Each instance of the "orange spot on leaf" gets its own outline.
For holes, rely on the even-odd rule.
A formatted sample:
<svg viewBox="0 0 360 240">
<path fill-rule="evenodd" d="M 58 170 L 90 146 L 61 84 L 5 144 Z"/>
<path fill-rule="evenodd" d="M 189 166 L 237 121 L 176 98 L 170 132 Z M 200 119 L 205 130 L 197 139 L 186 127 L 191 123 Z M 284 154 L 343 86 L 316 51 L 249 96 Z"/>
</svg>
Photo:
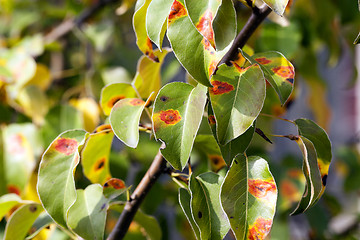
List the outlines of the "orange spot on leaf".
<svg viewBox="0 0 360 240">
<path fill-rule="evenodd" d="M 284 180 L 283 182 L 282 180 L 280 187 L 280 191 L 281 195 L 282 195 L 287 199 L 294 202 L 298 200 L 300 196 L 301 196 L 299 191 L 295 184 L 288 180 Z"/>
<path fill-rule="evenodd" d="M 111 125 L 109 124 L 106 124 L 99 126 L 95 129 L 95 133 L 98 133 L 103 131 L 110 132 L 112 131 Z"/>
<path fill-rule="evenodd" d="M 276 202 L 277 192 L 275 182 L 272 180 L 265 181 L 260 179 L 249 179 L 248 181 L 249 191 L 254 197 L 258 198 L 263 199 L 270 202 L 271 204 L 275 204 Z"/>
<path fill-rule="evenodd" d="M 105 181 L 104 187 L 106 188 L 110 188 L 111 187 L 115 189 L 121 189 L 126 187 L 124 183 L 121 179 L 113 178 L 109 179 L 106 183 Z"/>
<path fill-rule="evenodd" d="M 146 55 L 152 60 L 156 62 L 159 62 L 159 60 L 157 56 L 156 57 L 153 51 L 153 48 L 152 43 L 149 37 L 147 37 L 146 44 L 147 51 L 145 52 L 145 56 Z"/>
<path fill-rule="evenodd" d="M 213 14 L 208 8 L 200 18 L 199 22 L 196 25 L 196 27 L 203 36 L 210 42 L 212 46 L 215 46 L 214 41 L 214 34 L 212 24 L 213 18 Z"/>
<path fill-rule="evenodd" d="M 216 120 L 214 115 L 209 115 L 208 117 L 208 121 L 210 125 L 212 125 L 216 124 Z"/>
<path fill-rule="evenodd" d="M 210 88 L 210 93 L 214 95 L 219 95 L 233 91 L 234 89 L 233 85 L 229 84 L 225 82 L 217 81 L 212 81 L 213 88 Z"/>
<path fill-rule="evenodd" d="M 265 65 L 271 63 L 272 61 L 264 57 L 260 58 L 256 58 L 255 60 L 259 63 L 263 65 Z"/>
<path fill-rule="evenodd" d="M 79 143 L 74 139 L 66 138 L 58 138 L 53 144 L 53 148 L 54 146 L 55 150 L 60 152 L 66 155 L 70 155 L 74 153 L 77 149 Z"/>
<path fill-rule="evenodd" d="M 183 4 L 182 5 L 179 1 L 175 0 L 172 5 L 171 8 L 170 13 L 168 17 L 168 24 L 170 24 L 175 21 L 175 20 L 188 15 L 186 9 Z"/>
<path fill-rule="evenodd" d="M 270 219 L 265 219 L 261 217 L 260 217 L 256 219 L 255 223 L 251 226 L 249 228 L 248 239 L 251 240 L 263 240 L 267 236 L 270 231 L 272 224 L 272 220 Z"/>
<path fill-rule="evenodd" d="M 221 169 L 226 166 L 226 164 L 223 158 L 221 157 L 223 156 L 217 155 L 208 155 L 212 167 L 215 172 L 219 171 Z"/>
<path fill-rule="evenodd" d="M 272 68 L 272 69 L 275 73 L 276 74 L 284 78 L 289 79 L 293 79 L 294 77 L 294 71 L 293 67 L 289 66 L 280 66 L 276 67 Z"/>
<path fill-rule="evenodd" d="M 106 160 L 106 158 L 104 157 L 95 162 L 94 166 L 94 170 L 97 171 L 98 171 L 104 168 Z"/>
<path fill-rule="evenodd" d="M 164 111 L 160 111 L 160 120 L 161 120 L 167 124 L 171 125 L 175 125 L 176 124 L 181 120 L 181 116 L 178 110 L 169 109 L 169 110 Z"/>
<path fill-rule="evenodd" d="M 129 101 L 129 104 L 133 106 L 139 106 L 144 104 L 145 102 L 143 100 L 139 99 L 133 99 Z"/>
<path fill-rule="evenodd" d="M 211 62 L 209 66 L 209 76 L 211 76 L 215 71 L 217 67 L 218 61 L 215 60 Z"/>
<path fill-rule="evenodd" d="M 127 98 L 123 95 L 119 95 L 117 96 L 116 96 L 110 99 L 107 104 L 108 106 L 108 107 L 112 108 L 116 103 L 117 102 L 122 99 L 123 99 Z"/>
<path fill-rule="evenodd" d="M 8 193 L 12 193 L 16 194 L 20 196 L 21 192 L 19 188 L 17 186 L 13 185 L 7 185 L 7 191 Z"/>
</svg>

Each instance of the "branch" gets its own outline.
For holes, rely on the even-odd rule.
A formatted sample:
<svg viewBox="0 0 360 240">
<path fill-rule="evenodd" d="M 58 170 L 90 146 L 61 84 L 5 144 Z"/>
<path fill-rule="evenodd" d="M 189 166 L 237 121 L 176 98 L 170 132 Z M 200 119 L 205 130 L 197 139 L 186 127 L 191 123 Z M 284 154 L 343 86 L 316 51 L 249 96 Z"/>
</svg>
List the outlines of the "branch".
<svg viewBox="0 0 360 240">
<path fill-rule="evenodd" d="M 257 28 L 262 22 L 271 12 L 272 11 L 268 6 L 264 4 L 263 6 L 259 8 L 255 6 L 255 7 L 252 8 L 253 10 L 251 15 L 245 25 L 239 33 L 235 39 L 231 47 L 221 60 L 218 65 L 225 63 L 228 65 L 231 65 L 231 61 L 235 60 L 238 58 L 239 48 L 242 49 L 250 37 L 255 31 Z"/>
<path fill-rule="evenodd" d="M 49 43 L 53 42 L 58 39 L 70 32 L 74 27 L 79 27 L 85 22 L 102 9 L 107 5 L 113 3 L 120 1 L 118 0 L 98 0 L 97 3 L 86 9 L 82 12 L 80 14 L 77 18 L 73 18 L 66 20 L 56 27 L 49 33 L 45 36 L 45 43 Z"/>
<path fill-rule="evenodd" d="M 125 235 L 136 213 L 145 197 L 153 185 L 157 180 L 162 173 L 166 170 L 166 161 L 161 154 L 160 149 L 158 153 L 155 157 L 150 167 L 135 190 L 126 204 L 123 211 L 120 216 L 114 228 L 106 240 L 115 240 L 122 239 Z"/>
</svg>

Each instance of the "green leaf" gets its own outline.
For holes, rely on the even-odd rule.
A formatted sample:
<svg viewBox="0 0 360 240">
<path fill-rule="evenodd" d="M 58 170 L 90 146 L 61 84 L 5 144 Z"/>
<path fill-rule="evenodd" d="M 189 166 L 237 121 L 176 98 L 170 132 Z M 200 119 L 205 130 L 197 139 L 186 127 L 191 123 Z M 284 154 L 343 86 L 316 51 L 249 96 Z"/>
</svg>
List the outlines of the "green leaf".
<svg viewBox="0 0 360 240">
<path fill-rule="evenodd" d="M 11 124 L 3 128 L 3 132 L 4 156 L 4 171 L 5 183 L 7 190 L 10 193 L 22 194 L 25 187 L 35 166 L 35 157 L 34 153 L 38 148 L 35 143 L 38 143 L 36 138 L 38 136 L 36 127 L 32 124 L 28 123 L 26 124 Z"/>
<path fill-rule="evenodd" d="M 206 155 L 210 164 L 212 172 L 217 172 L 225 166 L 226 166 L 226 164 L 221 154 L 220 148 L 213 135 L 198 135 L 195 140 L 194 144 L 194 148 L 201 151 L 204 155 Z"/>
<path fill-rule="evenodd" d="M 41 160 L 39 170 L 37 188 L 39 197 L 44 207 L 48 213 L 54 220 L 58 224 L 66 229 L 66 222 L 68 210 L 75 201 L 76 199 L 76 193 L 74 177 L 74 172 L 76 167 L 79 162 L 79 153 L 78 148 L 82 146 L 87 136 L 86 132 L 82 130 L 70 130 L 61 134 L 56 138 L 45 152 Z M 48 187 L 50 183 L 52 187 Z"/>
<path fill-rule="evenodd" d="M 0 197 L 0 222 L 4 216 L 15 206 L 22 202 L 22 199 L 17 195 L 13 193 L 9 194 L 6 194 Z"/>
<path fill-rule="evenodd" d="M 211 82 L 214 87 L 209 89 L 211 102 L 215 118 L 217 138 L 220 144 L 224 145 L 243 134 L 253 123 L 262 109 L 265 97 L 265 81 L 261 70 L 258 65 L 252 65 L 245 69 L 233 65 L 230 67 L 224 64 L 218 68 L 217 74 L 212 77 Z"/>
<path fill-rule="evenodd" d="M 298 144 L 303 155 L 303 165 L 302 169 L 306 179 L 306 185 L 304 193 L 298 205 L 295 210 L 290 215 L 295 215 L 301 213 L 305 211 L 317 202 L 317 201 L 323 192 L 323 187 L 320 172 L 318 165 L 317 156 L 316 150 L 312 142 L 306 138 L 301 136 L 296 141 Z"/>
<path fill-rule="evenodd" d="M 120 100 L 126 98 L 133 98 L 137 96 L 136 93 L 131 84 L 125 83 L 113 83 L 115 84 L 110 84 L 104 87 L 101 92 L 101 96 L 100 103 L 105 115 L 110 115 L 111 110 L 115 103 Z"/>
<path fill-rule="evenodd" d="M 140 99 L 134 98 L 127 98 L 119 101 L 115 104 L 111 112 L 110 117 L 110 123 L 115 135 L 125 144 L 130 147 L 135 148 L 137 147 L 139 140 L 139 126 L 140 118 L 145 106 L 146 102 Z"/>
<path fill-rule="evenodd" d="M 145 231 L 147 236 L 151 240 L 158 240 L 162 239 L 162 232 L 159 224 L 157 220 L 153 217 L 143 213 L 141 210 L 138 210 L 135 215 L 133 221 L 134 221 L 140 225 Z M 114 211 L 122 212 L 124 208 L 124 204 L 114 204 L 110 206 L 111 211 L 112 210 L 116 210 Z"/>
<path fill-rule="evenodd" d="M 231 227 L 237 239 L 265 239 L 271 228 L 275 212 L 277 197 L 277 188 L 273 177 L 269 170 L 267 162 L 262 158 L 254 156 L 247 158 L 243 155 L 238 155 L 234 160 L 224 180 L 221 191 L 221 201 L 223 208 L 229 219 Z"/>
<path fill-rule="evenodd" d="M 114 135 L 112 131 L 111 126 L 107 124 L 108 125 L 102 125 L 97 128 L 94 134 L 90 134 L 86 141 L 83 149 L 81 152 L 81 162 L 83 169 L 84 175 L 93 183 L 98 183 L 103 184 L 110 178 L 111 178 L 109 162 L 109 158 L 111 147 L 112 142 Z"/>
<path fill-rule="evenodd" d="M 103 239 L 104 235 L 105 224 L 106 218 L 106 213 L 108 206 L 108 201 L 103 195 L 102 187 L 98 184 L 93 184 L 88 186 L 85 190 L 76 190 L 77 197 L 75 203 L 69 208 L 68 215 L 68 226 L 76 233 L 81 237 L 85 239 Z"/>
<path fill-rule="evenodd" d="M 34 203 L 30 203 L 32 204 L 27 204 L 22 206 L 15 211 L 11 216 L 6 226 L 4 240 L 25 239 L 26 236 L 32 225 L 42 211 L 44 210 L 40 204 Z"/>
<path fill-rule="evenodd" d="M 283 14 L 289 1 L 290 0 L 263 0 L 274 12 L 281 16 L 283 16 Z"/>
<path fill-rule="evenodd" d="M 154 92 L 153 99 L 156 95 L 161 87 L 161 67 L 166 55 L 172 50 L 168 48 L 164 48 L 162 52 L 158 50 L 154 51 L 155 56 L 158 58 L 159 62 L 155 62 L 144 56 L 141 57 L 138 62 L 136 75 L 132 83 L 138 91 L 139 95 L 143 98 L 147 98 Z"/>
<path fill-rule="evenodd" d="M 211 86 L 209 81 L 210 77 L 214 72 L 219 61 L 226 51 L 219 52 L 215 52 L 215 49 L 211 45 L 198 31 L 192 23 L 185 8 L 183 0 L 175 0 L 172 6 L 170 14 L 168 18 L 168 25 L 167 36 L 170 42 L 175 55 L 179 61 L 193 78 L 202 84 L 209 87 Z"/>
<path fill-rule="evenodd" d="M 155 44 L 156 44 L 159 49 L 162 49 L 162 44 L 166 29 L 167 25 L 167 19 L 170 12 L 171 7 L 173 3 L 173 0 L 152 0 L 148 7 L 146 15 L 146 28 L 147 34 L 151 40 Z"/>
<path fill-rule="evenodd" d="M 247 58 L 252 64 L 256 63 L 260 65 L 261 69 L 263 72 L 266 79 L 276 91 L 279 97 L 282 104 L 284 105 L 290 96 L 292 92 L 295 75 L 295 71 L 293 66 L 290 61 L 287 60 L 281 53 L 277 52 L 271 52 L 259 53 L 252 56 L 251 57 L 244 52 L 242 52 L 245 58 Z"/>
<path fill-rule="evenodd" d="M 41 231 L 42 230 L 47 227 L 54 222 L 50 216 L 45 212 L 42 212 L 32 225 L 30 229 L 30 235 L 25 238 L 28 239 L 34 239 Z"/>
<path fill-rule="evenodd" d="M 191 176 L 190 179 L 189 186 L 191 193 L 191 206 L 193 217 L 196 223 L 200 230 L 200 239 L 223 239 L 228 232 L 230 228 L 229 221 L 225 213 L 222 208 L 219 197 L 220 193 L 221 185 L 223 181 L 222 177 L 216 174 L 211 172 L 207 172 L 202 174 L 197 177 Z"/>
<path fill-rule="evenodd" d="M 136 43 L 140 50 L 148 57 L 152 60 L 158 62 L 157 58 L 154 54 L 152 44 L 150 39 L 147 35 L 146 28 L 146 16 L 147 10 L 151 1 L 152 0 L 138 0 L 136 4 L 135 12 L 133 16 L 133 24 L 136 36 Z"/>
<path fill-rule="evenodd" d="M 124 182 L 120 179 L 114 178 L 112 178 L 105 182 L 105 183 L 103 186 L 103 193 L 106 198 L 110 201 L 119 196 L 123 193 L 129 189 L 129 188 L 126 187 Z"/>
<path fill-rule="evenodd" d="M 168 162 L 176 169 L 184 169 L 190 155 L 195 137 L 199 128 L 206 102 L 206 88 L 200 84 L 194 87 L 188 84 L 178 82 L 174 82 L 166 85 L 160 90 L 154 104 L 154 106 L 152 118 L 155 137 L 166 144 L 166 148 L 162 149 L 161 152 Z"/>
<path fill-rule="evenodd" d="M 200 231 L 195 222 L 193 216 L 191 212 L 191 206 L 190 204 L 191 200 L 191 196 L 187 189 L 181 188 L 179 188 L 179 202 L 182 209 L 194 232 L 195 233 L 196 239 L 200 239 Z"/>
<path fill-rule="evenodd" d="M 236 32 L 236 17 L 234 8 L 231 0 L 222 0 L 224 1 L 212 0 L 199 1 L 195 0 L 186 0 L 185 2 L 187 11 L 192 22 L 199 32 L 211 45 L 214 49 L 218 49 L 218 43 L 221 45 L 219 49 L 224 49 L 235 38 Z M 216 27 L 218 35 L 216 35 L 214 29 L 214 24 Z M 215 40 L 219 39 L 219 41 Z"/>
</svg>

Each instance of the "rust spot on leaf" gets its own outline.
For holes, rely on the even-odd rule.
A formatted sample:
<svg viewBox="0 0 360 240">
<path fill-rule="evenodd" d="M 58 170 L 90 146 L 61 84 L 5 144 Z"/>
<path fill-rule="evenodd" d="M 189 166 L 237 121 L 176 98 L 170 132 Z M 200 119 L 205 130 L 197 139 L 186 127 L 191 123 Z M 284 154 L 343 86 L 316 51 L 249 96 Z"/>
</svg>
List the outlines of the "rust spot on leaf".
<svg viewBox="0 0 360 240">
<path fill-rule="evenodd" d="M 176 0 L 175 0 L 172 5 L 171 8 L 170 13 L 168 17 L 168 23 L 169 25 L 175 21 L 175 20 L 188 15 L 186 9 L 183 4 Z"/>
<path fill-rule="evenodd" d="M 267 236 L 270 231 L 272 224 L 272 220 L 270 219 L 265 219 L 261 217 L 257 218 L 254 224 L 249 227 L 248 238 L 250 240 L 263 240 Z"/>
<path fill-rule="evenodd" d="M 300 193 L 298 189 L 295 184 L 288 180 L 284 180 L 283 182 L 282 180 L 280 187 L 280 191 L 281 195 L 285 197 L 287 199 L 291 201 L 296 201 L 299 199 L 300 195 Z"/>
<path fill-rule="evenodd" d="M 104 168 L 106 160 L 106 158 L 104 157 L 102 158 L 101 158 L 97 161 L 95 162 L 94 166 L 94 170 L 97 171 L 98 171 Z"/>
<path fill-rule="evenodd" d="M 139 106 L 144 104 L 145 102 L 143 100 L 139 99 L 133 99 L 129 101 L 129 104 L 133 106 Z"/>
<path fill-rule="evenodd" d="M 112 131 L 111 125 L 109 124 L 105 124 L 100 126 L 99 126 L 95 129 L 95 133 L 103 132 L 104 131 L 106 133 L 108 133 Z"/>
<path fill-rule="evenodd" d="M 214 34 L 212 25 L 213 17 L 213 13 L 208 8 L 200 18 L 199 22 L 196 25 L 196 27 L 203 36 L 210 42 L 212 46 L 215 46 L 214 41 Z"/>
<path fill-rule="evenodd" d="M 147 37 L 146 44 L 146 48 L 148 49 L 145 53 L 145 55 L 149 57 L 152 60 L 156 62 L 159 62 L 159 60 L 157 56 L 156 57 L 153 51 L 153 48 L 152 43 L 149 37 Z"/>
<path fill-rule="evenodd" d="M 36 213 L 37 208 L 38 207 L 34 205 L 30 205 L 29 208 L 30 212 L 34 213 L 35 211 Z"/>
<path fill-rule="evenodd" d="M 178 110 L 169 109 L 169 110 L 164 111 L 160 111 L 160 115 L 159 115 L 161 120 L 165 123 L 170 125 L 174 125 L 178 123 L 181 119 L 181 116 Z"/>
<path fill-rule="evenodd" d="M 323 186 L 326 186 L 327 180 L 327 176 L 329 175 L 326 174 L 322 176 L 322 182 Z"/>
<path fill-rule="evenodd" d="M 214 115 L 209 115 L 208 117 L 208 121 L 211 126 L 216 124 L 216 120 Z"/>
<path fill-rule="evenodd" d="M 12 193 L 16 194 L 20 196 L 21 193 L 19 188 L 17 186 L 13 185 L 7 185 L 7 191 L 8 193 Z"/>
<path fill-rule="evenodd" d="M 275 72 L 274 73 L 282 77 L 287 79 L 290 78 L 288 79 L 293 79 L 294 77 L 294 71 L 292 67 L 290 66 L 277 66 L 279 67 L 275 67 L 271 69 Z"/>
<path fill-rule="evenodd" d="M 210 93 L 214 95 L 219 95 L 233 91 L 234 89 L 233 85 L 229 84 L 225 82 L 217 81 L 213 81 L 211 82 L 214 87 L 212 88 L 210 88 Z"/>
<path fill-rule="evenodd" d="M 111 187 L 115 189 L 121 189 L 126 187 L 123 181 L 120 179 L 114 178 L 112 178 L 108 180 L 104 185 L 105 188 L 107 188 Z"/>
<path fill-rule="evenodd" d="M 108 106 L 108 107 L 112 108 L 116 103 L 117 102 L 122 99 L 123 99 L 127 98 L 123 95 L 119 95 L 117 96 L 116 96 L 110 99 L 107 104 Z"/>
<path fill-rule="evenodd" d="M 254 197 L 258 198 L 263 199 L 270 202 L 272 204 L 276 204 L 277 192 L 275 183 L 272 179 L 267 181 L 259 179 L 249 179 L 248 181 L 249 191 Z"/>
<path fill-rule="evenodd" d="M 166 102 L 169 98 L 170 97 L 165 96 L 161 96 L 160 99 L 162 102 Z"/>
<path fill-rule="evenodd" d="M 256 58 L 255 60 L 260 64 L 265 65 L 271 63 L 272 61 L 264 57 L 260 57 L 262 58 Z"/>
<path fill-rule="evenodd" d="M 56 151 L 60 152 L 66 155 L 70 155 L 74 153 L 77 149 L 78 145 L 78 143 L 75 139 L 65 138 L 59 138 L 53 143 L 53 147 L 54 147 Z"/>
<path fill-rule="evenodd" d="M 213 171 L 217 172 L 221 169 L 226 166 L 226 164 L 224 160 L 221 155 L 208 155 L 209 158 L 212 166 Z"/>
<path fill-rule="evenodd" d="M 202 216 L 202 212 L 200 210 L 198 213 L 198 218 L 200 218 L 201 220 Z"/>
<path fill-rule="evenodd" d="M 209 66 L 209 71 L 208 69 L 209 73 L 209 76 L 211 76 L 216 70 L 218 62 L 217 60 L 213 60 L 213 62 L 212 60 Z"/>
</svg>

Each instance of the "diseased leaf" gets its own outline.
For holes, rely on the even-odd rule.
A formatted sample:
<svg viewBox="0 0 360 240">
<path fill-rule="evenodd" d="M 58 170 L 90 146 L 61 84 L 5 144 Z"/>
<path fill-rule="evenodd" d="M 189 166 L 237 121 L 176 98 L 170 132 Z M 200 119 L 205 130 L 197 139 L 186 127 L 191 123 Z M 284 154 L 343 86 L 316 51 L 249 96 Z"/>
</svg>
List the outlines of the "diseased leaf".
<svg viewBox="0 0 360 240">
<path fill-rule="evenodd" d="M 106 219 L 106 214 L 108 206 L 108 200 L 103 196 L 102 191 L 102 187 L 98 184 L 93 184 L 88 186 L 85 190 L 76 190 L 77 197 L 75 203 L 69 208 L 68 215 L 68 226 L 76 233 L 80 236 L 85 239 L 103 239 Z"/>
<path fill-rule="evenodd" d="M 81 162 L 83 169 L 84 175 L 93 183 L 97 183 L 104 184 L 111 176 L 110 172 L 109 159 L 112 141 L 114 136 L 110 124 L 106 124 L 98 127 L 94 134 L 89 135 L 81 152 Z"/>
<path fill-rule="evenodd" d="M 224 145 L 243 134 L 253 123 L 261 110 L 265 99 L 265 83 L 263 75 L 258 65 L 252 65 L 244 69 L 234 65 L 230 67 L 224 64 L 219 67 L 217 73 L 212 77 L 211 82 L 213 87 L 209 89 L 210 97 L 213 111 L 215 117 L 217 138 L 220 144 Z"/>
<path fill-rule="evenodd" d="M 110 115 L 111 110 L 115 103 L 120 100 L 126 98 L 133 98 L 137 96 L 136 93 L 131 84 L 125 83 L 113 83 L 115 84 L 110 84 L 104 87 L 101 92 L 101 96 L 100 103 L 105 115 Z"/>
<path fill-rule="evenodd" d="M 287 60 L 281 53 L 277 52 L 268 52 L 255 54 L 251 57 L 244 52 L 241 53 L 253 64 L 256 63 L 261 67 L 261 69 L 263 72 L 266 79 L 276 91 L 283 106 L 285 104 L 292 93 L 295 75 L 295 71 L 293 66 L 290 61 Z"/>
<path fill-rule="evenodd" d="M 105 183 L 103 186 L 103 193 L 104 195 L 109 201 L 119 196 L 127 190 L 129 189 L 126 187 L 124 182 L 120 179 L 114 178 L 112 178 L 105 182 Z"/>
<path fill-rule="evenodd" d="M 127 98 L 119 101 L 115 104 L 111 112 L 110 117 L 110 123 L 115 135 L 125 144 L 130 147 L 135 148 L 137 147 L 139 140 L 139 126 L 140 118 L 145 106 L 146 102 L 140 99 L 134 98 Z"/>
<path fill-rule="evenodd" d="M 148 7 L 146 15 L 146 28 L 147 34 L 151 40 L 155 44 L 156 44 L 159 49 L 162 49 L 162 43 L 165 33 L 167 26 L 167 19 L 170 12 L 171 7 L 173 3 L 173 0 L 152 0 Z"/>
<path fill-rule="evenodd" d="M 200 125 L 206 101 L 206 88 L 200 84 L 194 87 L 188 84 L 178 82 L 174 82 L 166 85 L 160 90 L 154 104 L 154 106 L 152 118 L 155 138 L 164 142 L 167 146 L 160 151 L 168 162 L 176 169 L 183 169 L 188 161 L 193 145 L 194 140 Z"/>
<path fill-rule="evenodd" d="M 316 150 L 313 144 L 307 138 L 300 136 L 296 141 L 298 144 L 303 155 L 303 165 L 302 169 L 306 179 L 306 185 L 304 193 L 298 205 L 295 210 L 290 215 L 295 215 L 304 212 L 314 204 L 315 204 L 322 193 L 322 181 L 318 165 L 317 158 Z"/>
<path fill-rule="evenodd" d="M 83 124 L 83 128 L 87 131 L 90 132 L 94 131 L 97 126 L 99 125 L 100 121 L 100 109 L 97 103 L 93 98 L 87 97 L 84 97 L 80 98 L 72 99 L 68 102 L 82 113 Z"/>
<path fill-rule="evenodd" d="M 194 220 L 193 216 L 191 212 L 191 206 L 190 204 L 191 200 L 191 196 L 187 189 L 181 188 L 179 188 L 179 202 L 182 209 L 193 230 L 196 237 L 196 239 L 201 239 L 200 236 L 200 231 L 197 225 Z"/>
<path fill-rule="evenodd" d="M 198 226 L 200 230 L 200 239 L 223 239 L 228 232 L 230 227 L 229 221 L 226 215 L 221 206 L 220 199 L 219 197 L 220 193 L 221 185 L 223 181 L 222 177 L 216 174 L 211 172 L 207 172 L 202 174 L 197 177 L 191 176 L 189 186 L 191 193 L 191 206 L 193 217 Z"/>
<path fill-rule="evenodd" d="M 229 219 L 231 227 L 237 239 L 265 239 L 271 229 L 276 206 L 277 196 L 277 188 L 273 177 L 269 170 L 267 162 L 262 158 L 254 156 L 247 158 L 243 155 L 238 155 L 234 160 L 224 180 L 221 191 L 221 200 L 222 206 Z"/>
<path fill-rule="evenodd" d="M 143 98 L 148 98 L 154 91 L 155 93 L 151 100 L 153 100 L 161 87 L 161 67 L 166 55 L 172 50 L 168 48 L 164 48 L 162 52 L 158 50 L 154 51 L 155 56 L 158 58 L 159 62 L 155 62 L 144 56 L 141 57 L 138 62 L 136 75 L 132 83 L 138 91 L 139 95 Z"/>
<path fill-rule="evenodd" d="M 281 16 L 282 16 L 284 12 L 289 1 L 290 0 L 263 0 L 274 12 Z"/>
<path fill-rule="evenodd" d="M 79 153 L 78 148 L 83 145 L 88 133 L 82 130 L 70 130 L 59 135 L 51 144 L 44 154 L 40 163 L 37 188 L 39 196 L 43 206 L 56 223 L 65 228 L 67 228 L 66 222 L 67 218 L 68 210 L 76 200 L 76 193 L 74 177 L 74 172 L 76 167 L 79 162 Z"/>
<path fill-rule="evenodd" d="M 168 19 L 168 25 L 167 36 L 170 42 L 175 55 L 179 61 L 193 78 L 202 84 L 209 87 L 211 86 L 209 81 L 210 77 L 214 72 L 219 61 L 226 51 L 216 52 L 214 48 L 211 46 L 210 42 L 203 37 L 194 26 L 188 16 L 183 0 L 175 0 L 172 6 Z"/>
<path fill-rule="evenodd" d="M 146 29 L 146 16 L 147 10 L 151 1 L 152 0 L 138 0 L 136 4 L 134 16 L 133 14 L 133 24 L 136 36 L 136 43 L 140 50 L 148 57 L 152 60 L 158 63 L 158 59 L 154 54 L 151 40 L 150 39 L 147 34 Z"/>
<path fill-rule="evenodd" d="M 25 239 L 26 236 L 32 225 L 42 211 L 44 210 L 40 204 L 34 203 L 29 203 L 31 204 L 26 204 L 17 209 L 11 216 L 7 223 L 5 230 L 5 233 L 4 240 Z"/>
<path fill-rule="evenodd" d="M 0 199 L 0 222 L 4 216 L 15 206 L 22 202 L 22 199 L 16 194 L 12 193 L 10 194 L 6 194 L 1 196 Z"/>
<path fill-rule="evenodd" d="M 212 172 L 217 172 L 221 169 L 226 166 L 226 163 L 223 158 L 218 144 L 215 139 L 214 136 L 210 135 L 198 135 L 195 140 L 194 144 L 194 148 L 201 151 L 202 153 L 206 155 L 210 164 Z"/>
<path fill-rule="evenodd" d="M 46 212 L 42 212 L 32 225 L 30 229 L 30 235 L 25 238 L 26 239 L 33 239 L 45 228 L 50 226 L 50 224 L 54 223 L 52 219 Z"/>
</svg>

